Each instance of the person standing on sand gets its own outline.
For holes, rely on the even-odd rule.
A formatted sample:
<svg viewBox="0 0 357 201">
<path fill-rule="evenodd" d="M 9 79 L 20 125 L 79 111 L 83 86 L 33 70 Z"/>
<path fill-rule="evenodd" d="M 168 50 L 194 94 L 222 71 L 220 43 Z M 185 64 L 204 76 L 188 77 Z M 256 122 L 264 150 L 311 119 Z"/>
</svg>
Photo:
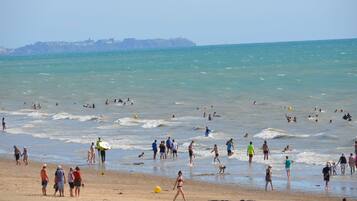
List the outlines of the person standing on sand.
<svg viewBox="0 0 357 201">
<path fill-rule="evenodd" d="M 355 158 L 354 158 L 352 153 L 351 152 L 349 159 L 348 163 L 349 161 L 349 163 L 351 174 L 352 175 L 355 171 L 355 162 L 356 164 Z"/>
<path fill-rule="evenodd" d="M 265 139 L 263 146 L 262 147 L 264 156 L 264 160 L 268 160 L 268 159 L 270 152 L 269 148 L 267 144 L 267 142 Z"/>
<path fill-rule="evenodd" d="M 189 162 L 192 167 L 193 164 L 193 156 L 194 158 L 193 147 L 194 142 L 193 139 L 188 147 L 189 157 Z"/>
<path fill-rule="evenodd" d="M 47 194 L 46 190 L 49 178 L 48 179 L 47 169 L 46 171 L 47 165 L 45 164 L 44 163 L 40 172 L 41 180 L 42 190 L 43 196 L 46 196 Z"/>
<path fill-rule="evenodd" d="M 23 150 L 22 156 L 24 164 L 27 165 L 28 165 L 28 151 L 26 147 L 24 147 Z"/>
<path fill-rule="evenodd" d="M 21 153 L 20 149 L 16 148 L 18 147 L 14 145 L 13 147 L 14 149 L 14 154 L 16 162 L 16 165 L 21 165 L 20 161 Z"/>
<path fill-rule="evenodd" d="M 181 194 L 183 198 L 184 201 L 186 201 L 185 196 L 183 189 L 183 185 L 184 181 L 183 178 L 182 173 L 180 170 L 178 173 L 178 176 L 176 180 L 173 188 L 174 191 L 176 186 L 177 188 L 177 192 L 173 200 L 174 201 L 175 201 L 179 194 Z"/>
<path fill-rule="evenodd" d="M 291 167 L 291 163 L 292 165 L 293 161 L 288 159 L 288 156 L 286 156 L 285 165 L 285 167 L 287 175 L 288 180 L 290 181 L 291 169 L 290 170 Z"/>
<path fill-rule="evenodd" d="M 326 163 L 326 166 L 323 168 L 322 172 L 323 174 L 323 178 L 325 182 L 325 189 L 328 189 L 328 187 L 329 189 L 328 184 L 330 180 L 330 170 L 329 163 Z"/>
<path fill-rule="evenodd" d="M 212 149 L 211 153 L 215 152 L 213 153 L 215 154 L 213 162 L 214 162 L 215 164 L 216 160 L 220 163 L 221 163 L 218 157 L 219 157 L 219 154 L 217 145 L 215 143 L 213 150 Z"/>
<path fill-rule="evenodd" d="M 337 165 L 340 164 L 341 172 L 342 175 L 345 175 L 345 169 L 347 164 L 347 160 L 343 153 L 342 154 L 337 164 Z"/>
<path fill-rule="evenodd" d="M 247 154 L 249 158 L 249 164 L 253 163 L 252 162 L 253 157 L 255 153 L 253 144 L 251 143 L 253 142 L 250 142 L 247 148 Z"/>
<path fill-rule="evenodd" d="M 70 190 L 70 196 L 72 197 L 74 196 L 73 192 L 74 186 L 74 182 L 73 169 L 74 168 L 70 167 L 67 179 L 68 181 L 69 186 Z"/>
<path fill-rule="evenodd" d="M 61 166 L 59 165 L 57 168 L 56 172 L 55 173 L 55 183 L 60 195 L 60 197 L 64 197 L 64 183 L 66 183 L 66 180 L 65 173 Z"/>
<path fill-rule="evenodd" d="M 2 117 L 2 129 L 4 132 L 6 128 L 6 124 L 5 119 L 6 118 Z M 356 140 L 356 142 L 357 142 L 357 141 Z"/>
<path fill-rule="evenodd" d="M 153 140 L 155 141 L 152 143 L 153 156 L 153 160 L 156 160 L 157 153 L 158 149 L 157 144 L 157 140 Z"/>
<path fill-rule="evenodd" d="M 265 191 L 267 191 L 268 184 L 270 183 L 271 189 L 273 191 L 272 176 L 272 167 L 270 164 L 266 170 L 266 174 L 265 179 L 266 180 Z"/>
<path fill-rule="evenodd" d="M 82 183 L 82 179 L 80 171 L 80 167 L 79 169 L 78 165 L 75 169 L 74 173 L 73 171 L 74 178 L 75 194 L 76 197 L 79 197 L 80 195 L 80 187 L 85 185 L 83 184 Z"/>
</svg>

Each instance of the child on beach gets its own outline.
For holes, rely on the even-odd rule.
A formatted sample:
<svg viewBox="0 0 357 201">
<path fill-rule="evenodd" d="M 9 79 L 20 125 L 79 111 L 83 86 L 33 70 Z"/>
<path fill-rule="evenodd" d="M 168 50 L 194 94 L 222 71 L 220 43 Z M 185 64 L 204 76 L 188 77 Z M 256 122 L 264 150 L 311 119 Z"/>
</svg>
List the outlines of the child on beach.
<svg viewBox="0 0 357 201">
<path fill-rule="evenodd" d="M 265 179 L 266 180 L 265 191 L 267 191 L 268 184 L 270 183 L 271 189 L 273 191 L 272 176 L 272 170 L 271 172 L 272 167 L 270 164 L 266 170 L 266 174 Z"/>
<path fill-rule="evenodd" d="M 14 154 L 16 162 L 16 165 L 21 165 L 20 161 L 21 153 L 20 149 L 16 148 L 18 147 L 14 145 L 13 147 L 14 149 Z"/>
<path fill-rule="evenodd" d="M 28 151 L 26 147 L 23 148 L 22 158 L 23 156 L 23 161 L 25 165 L 28 165 Z"/>
<path fill-rule="evenodd" d="M 47 165 L 45 164 L 44 163 L 40 172 L 41 180 L 42 190 L 43 196 L 46 196 L 47 194 L 46 190 L 49 178 L 48 180 L 48 178 L 47 169 L 46 171 Z"/>
<path fill-rule="evenodd" d="M 180 170 L 178 173 L 178 176 L 176 180 L 173 188 L 174 191 L 176 186 L 177 188 L 177 192 L 173 200 L 174 201 L 175 201 L 179 194 L 181 194 L 184 200 L 185 201 L 186 201 L 185 196 L 183 189 L 183 185 L 184 181 L 183 178 L 182 173 Z"/>
</svg>

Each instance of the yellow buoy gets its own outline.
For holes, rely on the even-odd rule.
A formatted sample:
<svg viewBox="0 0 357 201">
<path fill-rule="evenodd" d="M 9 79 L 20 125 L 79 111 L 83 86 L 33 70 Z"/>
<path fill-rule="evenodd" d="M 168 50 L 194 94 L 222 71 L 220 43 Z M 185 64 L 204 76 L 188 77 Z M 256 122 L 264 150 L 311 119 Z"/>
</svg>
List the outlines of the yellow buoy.
<svg viewBox="0 0 357 201">
<path fill-rule="evenodd" d="M 162 189 L 161 188 L 160 186 L 156 186 L 154 189 L 155 194 L 156 193 L 160 193 Z"/>
</svg>

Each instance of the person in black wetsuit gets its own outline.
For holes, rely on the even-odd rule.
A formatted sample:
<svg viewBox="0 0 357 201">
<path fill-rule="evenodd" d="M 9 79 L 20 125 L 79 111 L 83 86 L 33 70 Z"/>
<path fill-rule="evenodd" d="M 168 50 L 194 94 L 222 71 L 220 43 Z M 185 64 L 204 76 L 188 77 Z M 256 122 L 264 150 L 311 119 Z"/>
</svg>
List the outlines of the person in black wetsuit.
<svg viewBox="0 0 357 201">
<path fill-rule="evenodd" d="M 328 162 L 327 164 L 326 162 L 326 166 L 324 167 L 322 171 L 323 175 L 323 178 L 325 182 L 325 188 L 328 189 L 328 184 L 330 180 L 330 171 L 331 169 Z"/>
</svg>

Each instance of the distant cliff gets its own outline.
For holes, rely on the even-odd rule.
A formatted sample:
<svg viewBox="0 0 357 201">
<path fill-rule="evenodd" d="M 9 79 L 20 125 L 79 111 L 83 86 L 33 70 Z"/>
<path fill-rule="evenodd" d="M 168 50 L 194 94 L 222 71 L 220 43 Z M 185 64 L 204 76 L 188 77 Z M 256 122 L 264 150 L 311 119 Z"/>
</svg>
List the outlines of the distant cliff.
<svg viewBox="0 0 357 201">
<path fill-rule="evenodd" d="M 95 52 L 118 51 L 128 50 L 145 49 L 163 49 L 170 48 L 191 47 L 197 45 L 193 42 L 184 38 L 162 39 L 150 39 L 140 40 L 133 38 L 129 38 L 122 41 L 118 41 L 113 39 L 104 39 L 95 41 L 90 39 L 84 41 L 70 42 L 59 41 L 47 42 L 39 42 L 14 49 L 0 48 L 0 55 L 35 55 L 44 54 L 65 53 L 88 52 Z"/>
</svg>

